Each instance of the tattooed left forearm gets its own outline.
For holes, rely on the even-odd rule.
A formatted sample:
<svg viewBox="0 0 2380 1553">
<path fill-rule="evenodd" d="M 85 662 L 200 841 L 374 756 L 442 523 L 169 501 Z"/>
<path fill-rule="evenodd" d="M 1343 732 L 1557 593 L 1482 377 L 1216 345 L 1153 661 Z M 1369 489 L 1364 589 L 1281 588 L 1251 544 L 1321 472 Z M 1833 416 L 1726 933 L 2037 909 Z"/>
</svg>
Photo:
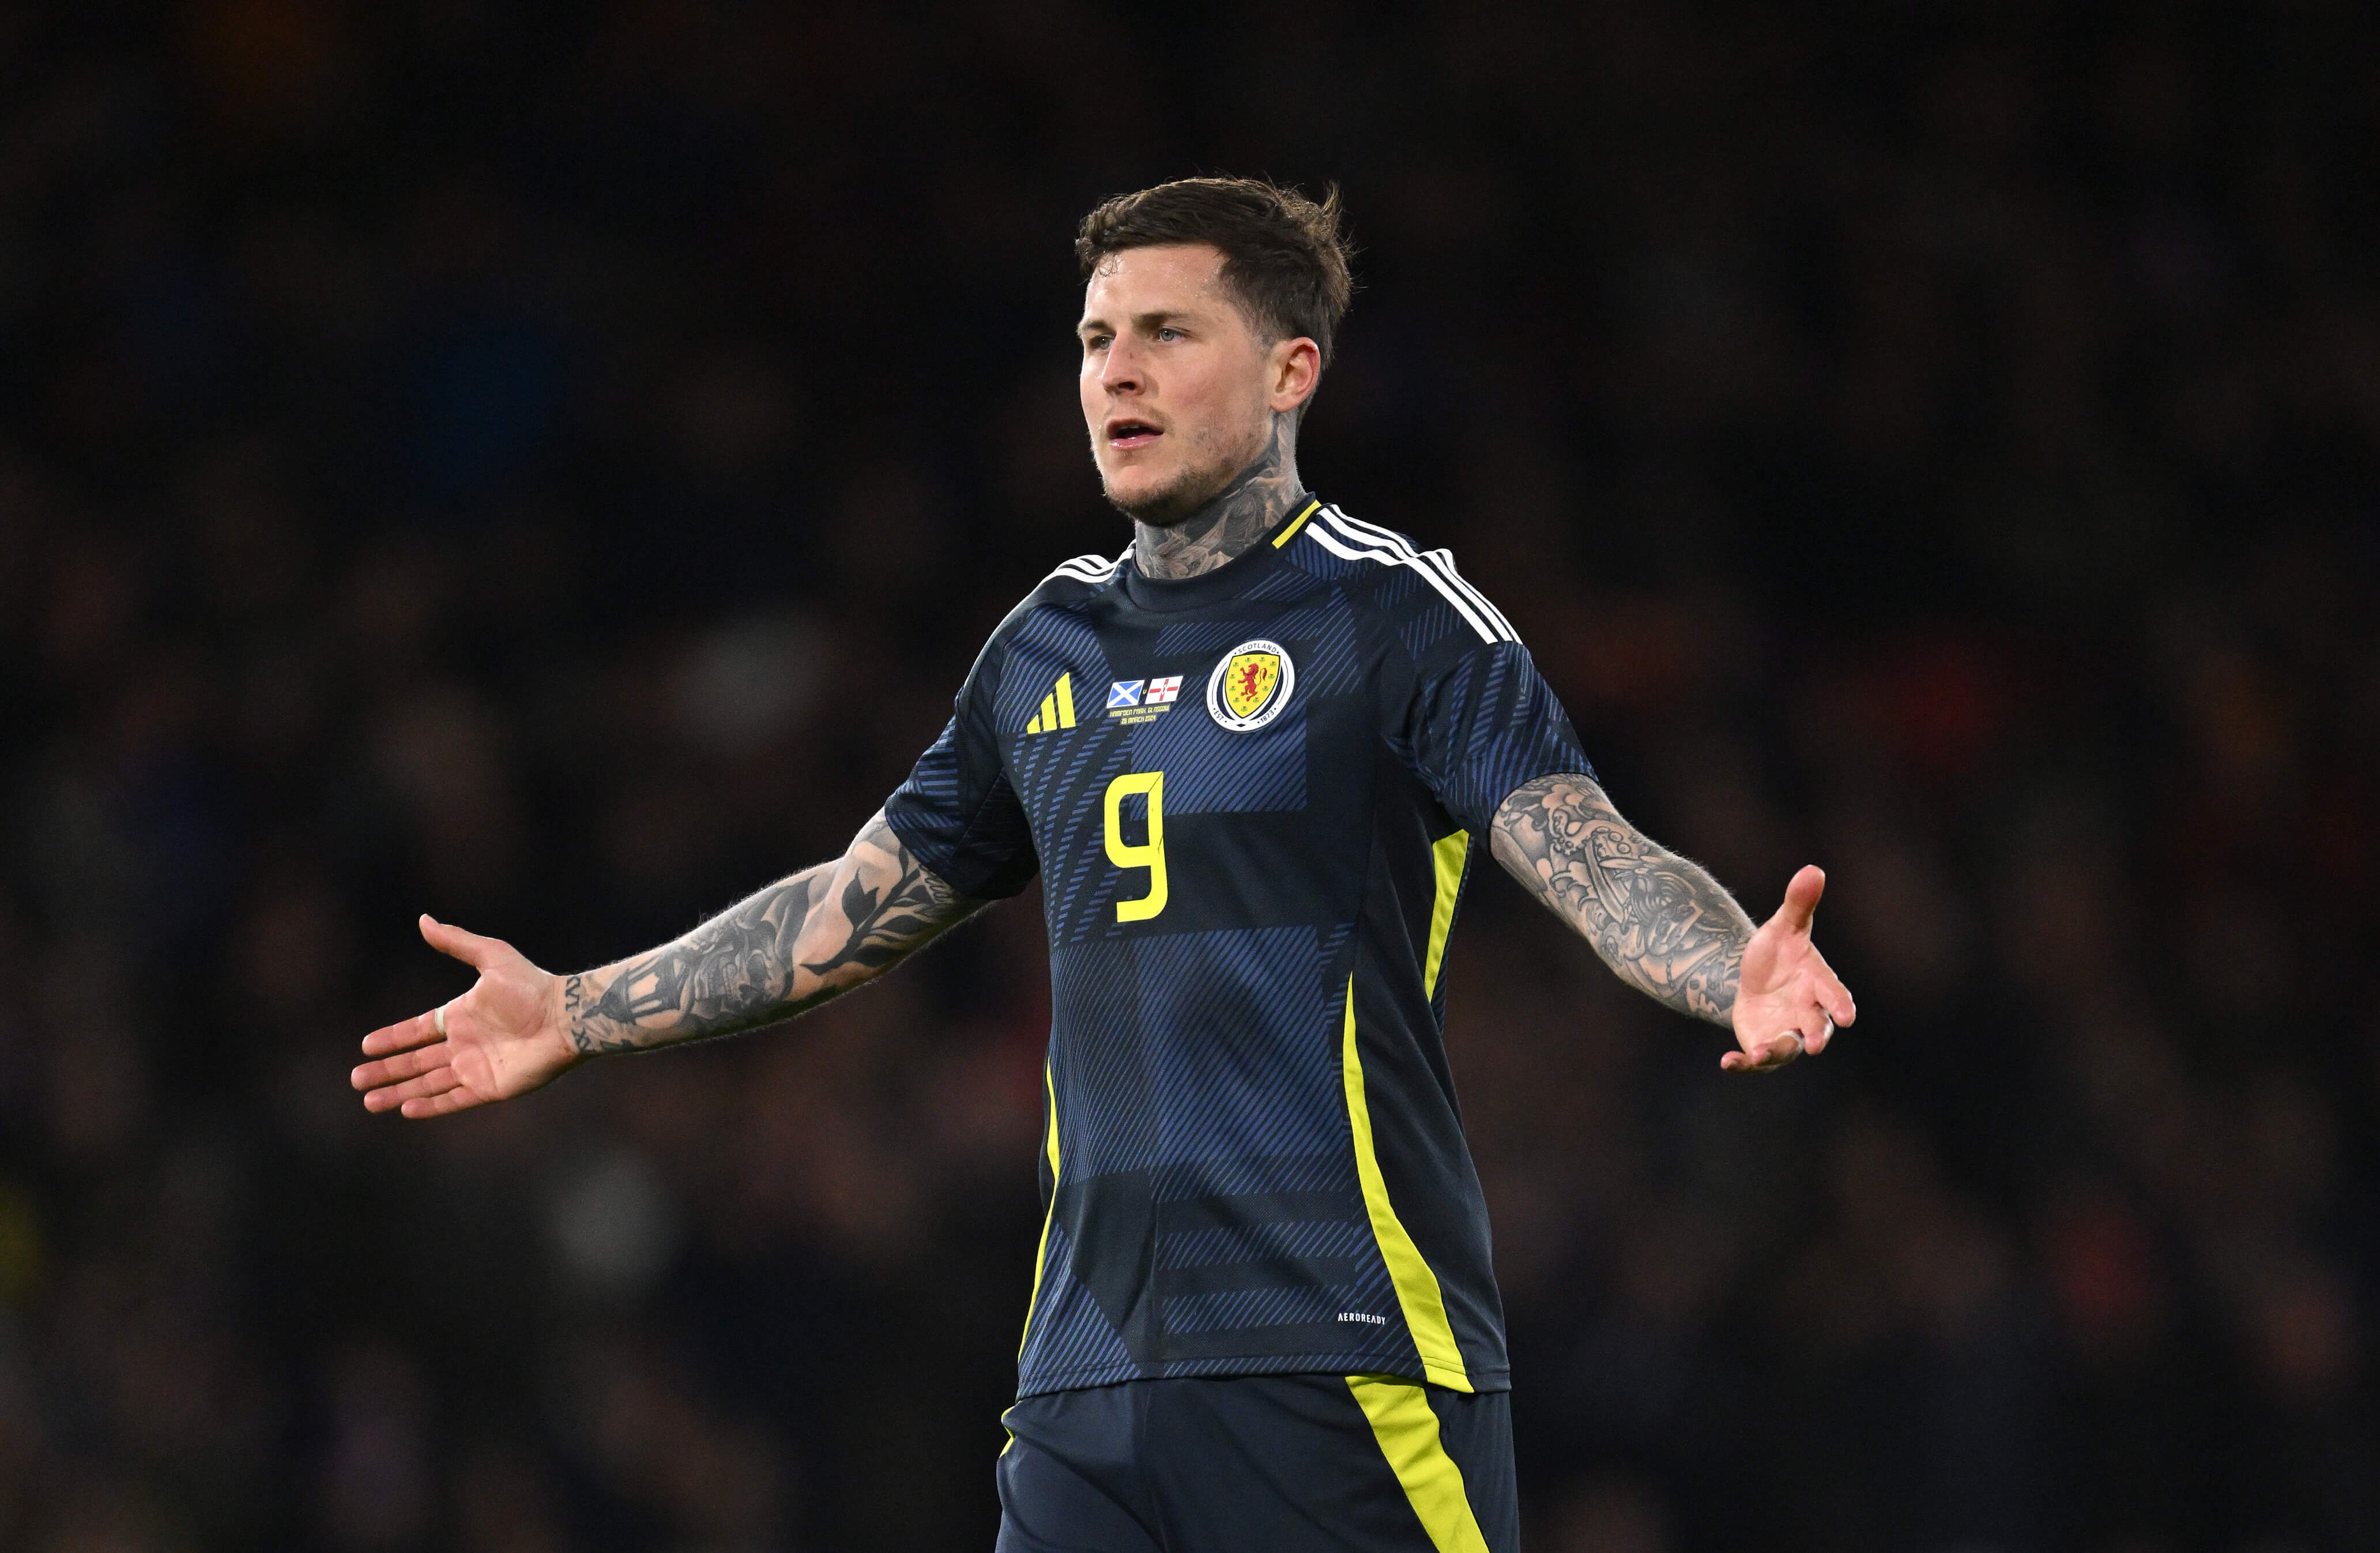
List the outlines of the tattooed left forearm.
<svg viewBox="0 0 2380 1553">
<path fill-rule="evenodd" d="M 563 998 L 570 1040 L 584 1056 L 631 1050 L 731 1035 L 791 1017 L 868 980 L 988 904 L 961 897 L 914 857 L 879 814 L 861 832 L 843 858 L 812 867 L 769 887 L 662 948 L 613 965 L 565 977 Z"/>
<path fill-rule="evenodd" d="M 1491 844 L 1497 859 L 1550 909 L 1587 940 L 1602 960 L 1629 983 L 1675 1010 L 1725 1025 L 1736 1001 L 1741 965 L 1755 927 L 1732 896 L 1698 865 L 1653 843 L 1621 817 L 1598 785 L 1582 774 L 1539 778 L 1514 791 L 1497 813 Z"/>
</svg>

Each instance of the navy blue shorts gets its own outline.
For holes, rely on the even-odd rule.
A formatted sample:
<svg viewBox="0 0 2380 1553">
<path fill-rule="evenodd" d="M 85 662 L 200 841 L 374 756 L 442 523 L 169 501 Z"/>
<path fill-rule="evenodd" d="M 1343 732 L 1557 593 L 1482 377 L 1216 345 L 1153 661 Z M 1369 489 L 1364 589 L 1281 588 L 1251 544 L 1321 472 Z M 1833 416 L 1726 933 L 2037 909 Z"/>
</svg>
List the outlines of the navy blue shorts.
<svg viewBox="0 0 2380 1553">
<path fill-rule="evenodd" d="M 1030 1396 L 1002 1415 L 1013 1438 L 998 1461 L 997 1476 L 1002 1509 L 997 1553 L 1518 1553 L 1518 1531 L 1508 1392 L 1467 1394 L 1395 1377 L 1294 1375 L 1147 1380 Z"/>
</svg>

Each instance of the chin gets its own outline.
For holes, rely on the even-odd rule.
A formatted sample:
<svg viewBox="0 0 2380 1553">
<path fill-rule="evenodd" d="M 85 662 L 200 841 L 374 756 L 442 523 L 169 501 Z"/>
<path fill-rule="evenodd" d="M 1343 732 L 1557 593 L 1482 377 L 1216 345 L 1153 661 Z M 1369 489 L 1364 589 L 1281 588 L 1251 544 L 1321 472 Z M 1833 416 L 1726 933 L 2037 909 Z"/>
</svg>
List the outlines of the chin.
<svg viewBox="0 0 2380 1553">
<path fill-rule="evenodd" d="M 1122 479 L 1103 475 L 1104 496 L 1113 507 L 1138 521 L 1162 528 L 1182 520 L 1219 491 L 1221 486 L 1211 478 L 1211 471 L 1177 470 L 1167 473 L 1139 470 Z"/>
</svg>

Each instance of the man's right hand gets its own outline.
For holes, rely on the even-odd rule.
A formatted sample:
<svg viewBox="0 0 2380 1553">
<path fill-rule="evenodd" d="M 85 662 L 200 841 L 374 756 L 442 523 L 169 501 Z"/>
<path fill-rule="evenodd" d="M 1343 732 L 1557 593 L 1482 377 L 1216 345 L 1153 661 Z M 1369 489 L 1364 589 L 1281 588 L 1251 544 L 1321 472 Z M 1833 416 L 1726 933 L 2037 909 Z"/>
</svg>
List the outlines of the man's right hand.
<svg viewBox="0 0 2380 1553">
<path fill-rule="evenodd" d="M 444 1031 L 436 1010 L 374 1031 L 361 1042 L 368 1062 L 355 1068 L 350 1080 L 371 1112 L 397 1109 L 409 1120 L 435 1117 L 525 1094 L 542 1086 L 581 1060 L 568 1037 L 559 978 L 539 968 L 507 943 L 442 924 L 424 915 L 419 928 L 430 945 L 477 968 L 480 978 L 470 989 L 443 1006 Z"/>
</svg>

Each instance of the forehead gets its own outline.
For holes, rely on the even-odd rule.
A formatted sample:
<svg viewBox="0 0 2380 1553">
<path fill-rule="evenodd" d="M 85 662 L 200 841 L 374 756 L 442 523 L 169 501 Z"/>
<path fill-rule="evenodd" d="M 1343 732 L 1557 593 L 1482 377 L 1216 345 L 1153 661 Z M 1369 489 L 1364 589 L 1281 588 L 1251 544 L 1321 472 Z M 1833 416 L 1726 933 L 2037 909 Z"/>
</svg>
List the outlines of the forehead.
<svg viewBox="0 0 2380 1553">
<path fill-rule="evenodd" d="M 1203 243 L 1162 245 L 1128 249 L 1103 256 L 1086 286 L 1085 317 L 1209 310 L 1226 302 L 1219 285 L 1224 257 L 1217 248 Z"/>
</svg>

